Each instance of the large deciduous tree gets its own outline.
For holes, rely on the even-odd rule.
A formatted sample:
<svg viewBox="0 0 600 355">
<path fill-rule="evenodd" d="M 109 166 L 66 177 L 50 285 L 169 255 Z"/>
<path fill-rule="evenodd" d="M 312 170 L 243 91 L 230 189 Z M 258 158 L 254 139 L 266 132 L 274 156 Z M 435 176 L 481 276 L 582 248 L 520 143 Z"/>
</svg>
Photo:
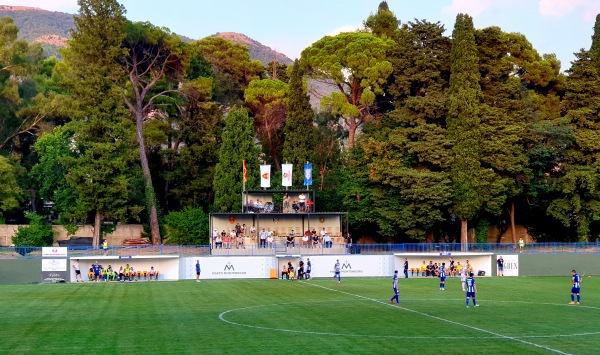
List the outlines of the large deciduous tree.
<svg viewBox="0 0 600 355">
<path fill-rule="evenodd" d="M 446 129 L 446 106 L 449 69 L 450 39 L 443 35 L 443 25 L 419 21 L 407 23 L 398 33 L 397 43 L 391 50 L 388 58 L 394 64 L 394 73 L 391 79 L 391 92 L 397 108 L 382 119 L 379 128 L 367 129 L 358 146 L 363 150 L 362 163 L 371 181 L 369 194 L 362 193 L 370 201 L 363 208 L 368 209 L 378 225 L 382 235 L 400 240 L 401 235 L 406 235 L 412 240 L 424 240 L 433 241 L 433 230 L 435 225 L 445 221 L 451 198 L 451 186 L 448 172 L 451 146 Z"/>
<path fill-rule="evenodd" d="M 327 36 L 314 43 L 302 52 L 301 59 L 306 66 L 311 77 L 317 80 L 321 80 L 331 83 L 336 89 L 330 95 L 322 98 L 321 105 L 329 111 L 341 117 L 349 132 L 348 144 L 350 148 L 354 147 L 356 135 L 364 122 L 377 120 L 378 116 L 377 108 L 375 104 L 376 95 L 383 93 L 381 87 L 387 80 L 392 71 L 392 65 L 386 58 L 386 52 L 393 42 L 376 36 L 370 33 L 344 33 L 334 36 Z"/>
</svg>

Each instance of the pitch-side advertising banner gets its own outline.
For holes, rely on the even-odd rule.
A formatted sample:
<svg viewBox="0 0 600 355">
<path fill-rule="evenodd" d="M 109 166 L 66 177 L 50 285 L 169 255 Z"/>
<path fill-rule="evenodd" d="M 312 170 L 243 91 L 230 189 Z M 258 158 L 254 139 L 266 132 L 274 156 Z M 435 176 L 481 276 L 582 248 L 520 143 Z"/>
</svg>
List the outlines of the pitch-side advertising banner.
<svg viewBox="0 0 600 355">
<path fill-rule="evenodd" d="M 42 259 L 42 263 L 41 282 L 46 283 L 50 283 L 65 282 L 68 276 L 67 269 L 67 259 Z"/>
<path fill-rule="evenodd" d="M 260 175 L 261 187 L 266 188 L 271 186 L 270 183 L 270 169 L 270 165 L 261 165 L 260 168 Z"/>
<path fill-rule="evenodd" d="M 282 164 L 282 186 L 292 186 L 292 176 L 293 164 Z"/>
<path fill-rule="evenodd" d="M 68 252 L 68 248 L 66 247 L 42 247 L 42 257 L 67 257 Z"/>
<path fill-rule="evenodd" d="M 252 279 L 269 278 L 269 273 L 273 263 L 273 257 L 212 257 L 200 259 L 201 265 L 201 279 Z M 190 263 L 186 262 L 185 270 L 187 270 L 185 277 L 189 279 L 195 278 L 195 263 L 197 259 L 193 259 Z"/>
<path fill-rule="evenodd" d="M 311 277 L 334 277 L 334 265 L 339 260 L 340 265 L 341 277 L 380 277 L 391 276 L 393 272 L 390 262 L 393 259 L 386 256 L 379 256 L 375 255 L 371 256 L 334 255 L 333 255 L 331 256 L 320 256 L 310 257 L 312 270 L 311 271 Z M 303 259 L 306 264 L 306 259 Z"/>
</svg>

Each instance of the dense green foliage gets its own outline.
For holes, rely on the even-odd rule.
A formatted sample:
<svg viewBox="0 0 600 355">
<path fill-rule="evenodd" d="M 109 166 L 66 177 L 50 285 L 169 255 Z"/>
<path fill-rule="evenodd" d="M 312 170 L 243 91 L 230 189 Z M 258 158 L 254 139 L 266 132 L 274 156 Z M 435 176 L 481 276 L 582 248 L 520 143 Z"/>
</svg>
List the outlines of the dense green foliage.
<svg viewBox="0 0 600 355">
<path fill-rule="evenodd" d="M 29 226 L 20 226 L 15 236 L 12 241 L 15 246 L 51 246 L 53 243 L 54 232 L 51 225 L 43 221 L 43 216 L 33 213 L 29 213 L 25 216 L 29 219 Z"/>
<path fill-rule="evenodd" d="M 281 162 L 294 164 L 294 189 L 302 186 L 304 162 L 312 162 L 317 212 L 347 211 L 355 240 L 365 235 L 381 242 L 438 241 L 466 241 L 467 236 L 484 242 L 486 228 L 499 231 L 498 241 L 505 232 L 516 242 L 516 225 L 522 225 L 539 241 L 588 241 L 600 239 L 600 171 L 598 141 L 600 134 L 600 16 L 596 22 L 590 50 L 581 50 L 564 76 L 554 54 L 540 55 L 523 34 L 505 32 L 495 26 L 477 30 L 470 15 L 458 14 L 451 37 L 442 24 L 419 20 L 401 23 L 385 1 L 364 20 L 365 30 L 323 37 L 304 50 L 300 60 L 289 68 L 273 60 L 265 66 L 251 57 L 248 47 L 217 36 L 187 43 L 164 27 L 127 21 L 124 8 L 116 0 L 83 0 L 63 59 L 43 58 L 41 46 L 20 41 L 18 26 L 9 18 L 0 19 L 0 123 L 0 210 L 5 220 L 23 221 L 25 211 L 36 211 L 63 224 L 94 223 L 98 240 L 103 218 L 144 222 L 156 244 L 164 237 L 184 243 L 201 240 L 159 226 L 160 216 L 177 216 L 176 212 L 241 212 L 241 189 L 257 189 L 259 164 L 271 163 L 273 188 L 279 188 Z M 307 78 L 331 89 L 320 100 L 321 113 L 311 106 Z M 248 180 L 244 183 L 242 163 L 247 162 Z"/>
<path fill-rule="evenodd" d="M 208 216 L 201 208 L 192 208 L 188 207 L 180 211 L 174 211 L 165 216 L 165 223 L 167 242 L 168 244 L 189 245 L 210 244 L 209 235 L 209 221 Z"/>
</svg>

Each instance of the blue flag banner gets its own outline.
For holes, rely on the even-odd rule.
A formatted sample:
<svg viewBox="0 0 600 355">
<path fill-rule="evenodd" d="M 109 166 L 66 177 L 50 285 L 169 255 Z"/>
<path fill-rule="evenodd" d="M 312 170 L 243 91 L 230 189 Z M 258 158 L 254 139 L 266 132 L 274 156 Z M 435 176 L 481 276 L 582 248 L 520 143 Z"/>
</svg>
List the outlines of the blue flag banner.
<svg viewBox="0 0 600 355">
<path fill-rule="evenodd" d="M 304 185 L 309 186 L 313 185 L 312 184 L 312 164 L 310 163 L 308 163 L 304 165 Z"/>
</svg>

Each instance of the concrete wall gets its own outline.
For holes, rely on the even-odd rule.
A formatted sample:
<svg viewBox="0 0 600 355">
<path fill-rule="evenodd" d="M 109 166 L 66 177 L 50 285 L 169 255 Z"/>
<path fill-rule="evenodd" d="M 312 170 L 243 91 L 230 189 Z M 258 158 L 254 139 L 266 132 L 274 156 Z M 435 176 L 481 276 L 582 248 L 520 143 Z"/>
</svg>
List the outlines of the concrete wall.
<svg viewBox="0 0 600 355">
<path fill-rule="evenodd" d="M 131 239 L 140 238 L 143 231 L 143 225 L 125 224 L 118 224 L 114 232 L 106 236 L 109 245 L 119 246 L 122 245 L 125 239 Z M 0 225 L 0 246 L 10 246 L 12 243 L 12 239 L 18 229 L 19 225 Z M 58 245 L 57 240 L 66 240 L 70 238 L 63 226 L 54 225 L 52 228 L 56 233 L 54 246 Z M 84 225 L 79 227 L 79 229 L 75 235 L 79 237 L 93 237 L 93 227 L 90 225 Z M 22 227 L 27 227 L 26 225 Z"/>
</svg>

